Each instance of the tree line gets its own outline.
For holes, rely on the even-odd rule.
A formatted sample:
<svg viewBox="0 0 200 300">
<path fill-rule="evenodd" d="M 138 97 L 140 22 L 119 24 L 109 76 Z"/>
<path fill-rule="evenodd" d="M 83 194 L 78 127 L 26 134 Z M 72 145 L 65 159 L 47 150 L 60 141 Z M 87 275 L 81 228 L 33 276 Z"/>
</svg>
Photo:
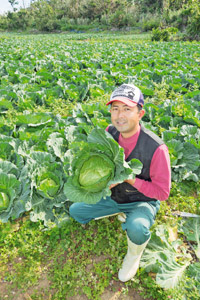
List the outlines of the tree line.
<svg viewBox="0 0 200 300">
<path fill-rule="evenodd" d="M 164 29 L 170 27 L 176 28 L 182 35 L 186 39 L 200 39 L 200 7 L 199 0 L 32 0 L 29 7 L 17 10 L 16 5 L 18 4 L 17 0 L 8 0 L 12 6 L 13 10 L 4 15 L 0 15 L 0 30 L 20 30 L 24 31 L 29 30 L 33 30 L 43 32 L 76 30 L 83 30 L 94 29 L 98 30 L 113 29 L 120 29 L 141 28 L 142 31 L 149 31 L 157 28 Z"/>
</svg>

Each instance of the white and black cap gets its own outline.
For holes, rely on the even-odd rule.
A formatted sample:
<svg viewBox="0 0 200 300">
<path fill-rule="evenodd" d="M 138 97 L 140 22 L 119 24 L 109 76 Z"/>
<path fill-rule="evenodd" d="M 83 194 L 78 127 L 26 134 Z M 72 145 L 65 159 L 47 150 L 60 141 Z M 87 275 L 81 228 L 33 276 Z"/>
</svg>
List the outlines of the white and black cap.
<svg viewBox="0 0 200 300">
<path fill-rule="evenodd" d="M 106 105 L 108 105 L 115 101 L 118 101 L 123 103 L 131 107 L 133 107 L 137 105 L 140 105 L 142 108 L 144 104 L 144 98 L 142 93 L 139 88 L 132 84 L 122 84 L 122 85 L 115 89 L 111 95 L 110 100 Z"/>
</svg>

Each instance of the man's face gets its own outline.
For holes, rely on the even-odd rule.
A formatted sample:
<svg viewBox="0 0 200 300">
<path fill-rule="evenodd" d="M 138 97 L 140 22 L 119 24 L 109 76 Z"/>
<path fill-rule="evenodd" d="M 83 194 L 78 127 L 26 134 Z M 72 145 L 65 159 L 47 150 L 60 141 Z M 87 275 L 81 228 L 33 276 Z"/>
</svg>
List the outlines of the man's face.
<svg viewBox="0 0 200 300">
<path fill-rule="evenodd" d="M 139 122 L 144 114 L 144 110 L 139 111 L 137 106 L 133 107 L 130 107 L 123 103 L 118 101 L 114 101 L 112 104 L 111 109 L 111 119 L 112 123 L 116 128 L 122 135 L 125 138 L 131 137 L 133 135 L 138 131 L 139 127 Z"/>
</svg>

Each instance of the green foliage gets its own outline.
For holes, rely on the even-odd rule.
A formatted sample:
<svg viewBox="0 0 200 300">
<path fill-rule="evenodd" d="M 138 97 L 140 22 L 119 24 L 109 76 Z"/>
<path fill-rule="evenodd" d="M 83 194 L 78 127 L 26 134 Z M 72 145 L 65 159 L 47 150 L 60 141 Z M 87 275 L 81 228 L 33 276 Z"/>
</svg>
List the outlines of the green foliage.
<svg viewBox="0 0 200 300">
<path fill-rule="evenodd" d="M 116 27 L 116 28 L 120 28 L 128 26 L 128 16 L 126 14 L 122 14 L 121 9 L 119 9 L 114 12 L 114 13 L 109 16 L 109 21 L 110 25 Z"/>
<path fill-rule="evenodd" d="M 115 28 L 122 29 L 120 28 L 140 27 L 145 31 L 151 30 L 163 26 L 171 26 L 179 28 L 183 32 L 185 32 L 183 39 L 199 39 L 199 5 L 198 1 L 192 1 L 174 0 L 169 0 L 165 1 L 161 0 L 138 0 L 133 2 L 125 0 L 121 1 L 115 0 L 98 1 L 94 0 L 87 1 L 83 0 L 75 2 L 71 0 L 66 1 L 56 0 L 47 1 L 43 0 L 32 1 L 30 5 L 27 9 L 22 9 L 16 10 L 17 0 L 9 0 L 13 8 L 13 12 L 8 12 L 6 16 L 2 16 L 0 20 L 0 25 L 3 30 L 34 30 L 42 32 L 63 31 L 77 30 L 78 31 L 98 30 Z"/>
<path fill-rule="evenodd" d="M 123 297 L 125 293 L 136 291 L 145 293 L 145 289 L 147 290 L 147 294 L 157 300 L 165 300 L 167 293 L 159 288 L 152 279 L 144 274 L 141 283 L 134 286 L 135 282 L 131 281 L 126 285 L 119 284 L 117 277 L 118 269 L 126 250 L 126 239 L 123 233 L 117 218 L 110 218 L 91 222 L 83 227 L 73 220 L 66 226 L 56 227 L 46 231 L 44 226 L 39 223 L 33 223 L 25 218 L 17 222 L 13 223 L 0 224 L 0 245 L 1 249 L 0 266 L 0 273 L 2 277 L 3 287 L 7 287 L 7 291 L 3 290 L 1 296 L 8 295 L 10 300 L 15 298 L 22 293 L 28 295 L 33 299 L 42 299 L 46 296 L 50 297 L 55 300 L 73 297 L 86 297 L 91 300 L 96 299 L 100 299 L 102 294 L 108 292 L 113 295 L 117 293 Z M 143 280 L 147 288 L 142 290 L 144 285 Z M 140 275 L 135 278 L 137 281 Z M 11 293 L 15 291 L 14 295 Z"/>
<path fill-rule="evenodd" d="M 152 30 L 153 35 L 152 36 L 152 41 L 169 41 L 169 40 L 172 35 L 177 33 L 178 31 L 178 29 L 173 27 L 168 27 L 170 28 L 163 29 L 157 28 Z"/>
<path fill-rule="evenodd" d="M 191 13 L 188 18 L 187 34 L 188 34 L 191 40 L 196 39 L 196 40 L 200 40 L 200 4 L 196 1 L 193 2 L 195 3 L 190 4 L 189 8 L 190 8 Z"/>
<path fill-rule="evenodd" d="M 2 285 L 7 287 L 7 291 L 0 296 L 9 295 L 8 299 L 14 299 L 18 293 L 26 293 L 33 299 L 44 299 L 45 294 L 54 299 L 63 299 L 66 297 L 74 297 L 78 294 L 89 299 L 100 299 L 103 293 L 107 291 L 114 295 L 117 291 L 123 298 L 125 291 L 127 296 L 132 295 L 135 290 L 144 299 L 151 297 L 156 300 L 177 299 L 198 299 L 199 293 L 199 262 L 191 262 L 187 269 L 187 273 L 180 281 L 178 286 L 174 289 L 163 289 L 155 282 L 153 273 L 146 273 L 145 266 L 140 269 L 134 279 L 122 285 L 117 281 L 117 272 L 119 267 L 126 252 L 126 238 L 121 229 L 119 221 L 115 218 L 104 219 L 97 221 L 93 221 L 86 225 L 82 226 L 73 220 L 60 228 L 56 227 L 46 231 L 44 226 L 39 223 L 34 223 L 24 218 L 19 221 L 10 223 L 0 224 L 0 245 L 1 249 L 0 266 L 0 273 L 3 281 Z M 163 237 L 163 232 L 159 227 L 156 232 L 157 240 L 153 232 L 152 240 L 156 249 L 160 240 L 164 240 L 163 244 L 167 244 L 169 248 L 162 247 L 163 256 L 161 255 L 162 260 L 171 262 L 171 257 L 177 257 L 179 264 L 186 260 L 188 255 L 181 257 L 184 252 L 190 246 L 182 243 L 181 236 L 178 237 L 181 248 L 176 248 L 174 243 L 167 240 L 169 236 L 168 231 L 169 227 L 165 227 L 166 238 Z M 143 259 L 151 250 L 150 243 L 144 254 Z M 155 264 L 160 268 L 158 260 Z M 14 296 L 12 293 L 13 289 L 15 292 Z M 165 256 L 166 252 L 169 257 Z"/>
<path fill-rule="evenodd" d="M 179 230 L 181 232 L 185 235 L 188 241 L 193 242 L 194 242 L 193 246 L 191 246 L 197 258 L 200 259 L 200 235 L 199 230 L 200 222 L 200 218 L 192 218 L 194 219 L 190 219 L 187 221 L 183 220 L 181 223 Z M 200 273 L 200 270 L 199 271 Z"/>
<path fill-rule="evenodd" d="M 39 0 L 41 1 L 37 1 L 32 4 L 32 9 L 31 13 L 35 24 L 36 29 L 40 30 L 41 31 L 51 31 L 55 29 L 54 27 L 56 26 L 54 20 L 54 12 L 52 7 L 48 2 L 44 0 Z"/>
<path fill-rule="evenodd" d="M 157 12 L 161 12 L 163 8 L 164 3 L 163 2 L 165 1 L 161 0 L 135 0 L 134 2 L 135 4 L 138 8 L 140 13 L 143 12 L 141 13 L 146 13 L 148 12 L 153 14 L 153 13 Z"/>
<path fill-rule="evenodd" d="M 159 27 L 161 22 L 161 19 L 160 15 L 152 14 L 154 15 L 150 14 L 145 14 L 143 18 L 140 17 L 140 22 L 142 26 L 143 31 L 152 31 L 150 30 L 155 29 Z"/>
</svg>

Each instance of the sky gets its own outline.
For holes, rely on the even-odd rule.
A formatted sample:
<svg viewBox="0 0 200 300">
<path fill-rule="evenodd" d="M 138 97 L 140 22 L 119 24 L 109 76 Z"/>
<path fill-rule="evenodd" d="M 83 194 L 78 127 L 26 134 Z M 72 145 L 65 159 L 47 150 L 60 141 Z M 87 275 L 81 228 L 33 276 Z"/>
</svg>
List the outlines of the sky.
<svg viewBox="0 0 200 300">
<path fill-rule="evenodd" d="M 9 0 L 0 0 L 0 14 L 3 14 L 9 11 L 12 11 L 12 7 L 8 1 Z M 30 0 L 17 0 L 18 4 L 19 3 L 16 7 L 18 8 L 22 7 L 26 6 L 24 7 L 28 7 L 30 3 Z"/>
</svg>

